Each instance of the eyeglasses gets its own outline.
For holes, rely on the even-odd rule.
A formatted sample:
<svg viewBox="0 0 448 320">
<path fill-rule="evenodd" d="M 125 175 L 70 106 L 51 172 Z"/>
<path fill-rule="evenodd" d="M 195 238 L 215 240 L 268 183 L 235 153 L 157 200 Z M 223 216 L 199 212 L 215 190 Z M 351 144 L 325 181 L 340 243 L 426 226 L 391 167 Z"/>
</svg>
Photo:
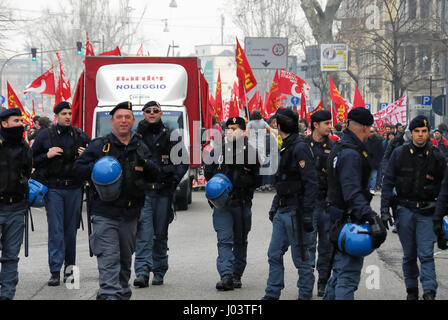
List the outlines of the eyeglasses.
<svg viewBox="0 0 448 320">
<path fill-rule="evenodd" d="M 146 108 L 144 112 L 147 114 L 153 113 L 156 114 L 157 114 L 161 111 L 158 109 L 152 108 L 148 108 L 147 110 Z"/>
</svg>

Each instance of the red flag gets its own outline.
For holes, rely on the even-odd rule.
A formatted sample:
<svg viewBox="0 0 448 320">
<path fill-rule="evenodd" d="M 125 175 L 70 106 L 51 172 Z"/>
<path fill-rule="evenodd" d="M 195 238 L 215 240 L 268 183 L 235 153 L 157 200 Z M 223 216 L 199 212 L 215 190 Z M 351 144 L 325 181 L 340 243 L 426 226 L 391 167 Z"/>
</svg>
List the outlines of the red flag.
<svg viewBox="0 0 448 320">
<path fill-rule="evenodd" d="M 307 117 L 307 108 L 305 96 L 306 95 L 302 94 L 301 99 L 301 106 L 299 112 L 299 119 L 306 119 Z"/>
<path fill-rule="evenodd" d="M 240 90 L 243 93 L 240 93 L 240 97 L 244 95 L 244 92 L 249 93 L 257 84 L 257 82 L 243 50 L 239 42 L 236 38 L 237 44 L 236 53 L 237 75 L 239 82 Z"/>
<path fill-rule="evenodd" d="M 87 40 L 86 45 L 86 54 L 84 55 L 89 56 L 95 56 L 94 50 L 92 45 L 89 39 L 88 32 L 86 32 L 86 36 Z"/>
<path fill-rule="evenodd" d="M 23 121 L 28 124 L 31 124 L 31 120 L 29 115 L 25 110 L 17 96 L 8 81 L 7 82 L 8 102 L 8 108 L 18 108 L 22 111 Z"/>
<path fill-rule="evenodd" d="M 138 56 L 142 57 L 143 55 L 143 45 L 142 43 L 137 53 L 137 57 Z"/>
<path fill-rule="evenodd" d="M 365 107 L 365 103 L 361 94 L 359 90 L 358 86 L 356 86 L 354 100 L 353 104 L 353 108 L 362 107 L 366 108 Z"/>
<path fill-rule="evenodd" d="M 234 95 L 230 102 L 230 106 L 228 116 L 228 118 L 239 117 L 240 115 L 240 114 L 236 97 L 236 95 Z M 225 118 L 224 120 L 226 120 Z"/>
<path fill-rule="evenodd" d="M 248 104 L 249 113 L 252 114 L 255 109 L 257 109 L 257 108 L 259 104 L 259 94 L 257 91 L 250 100 Z"/>
<path fill-rule="evenodd" d="M 267 106 L 265 103 L 266 108 L 265 110 L 268 115 L 268 116 L 272 116 L 276 111 L 279 107 L 281 102 L 280 101 L 279 77 L 278 71 L 279 70 L 277 70 L 274 77 L 269 94 L 269 100 Z"/>
<path fill-rule="evenodd" d="M 340 94 L 338 90 L 331 77 L 330 78 L 330 97 L 332 101 L 333 101 L 335 105 L 335 109 L 336 117 L 338 122 L 345 122 L 347 117 L 348 110 L 348 106 L 346 101 L 345 100 Z"/>
<path fill-rule="evenodd" d="M 223 109 L 222 92 L 221 79 L 220 75 L 220 71 L 219 70 L 218 77 L 216 86 L 215 99 L 215 105 L 214 103 L 216 117 L 218 122 L 219 122 L 223 120 Z"/>
<path fill-rule="evenodd" d="M 32 117 L 33 119 L 36 115 L 35 108 L 35 103 L 33 99 L 32 101 L 32 107 L 33 105 L 32 112 Z"/>
<path fill-rule="evenodd" d="M 302 79 L 293 73 L 283 69 L 280 71 L 279 84 L 280 91 L 282 94 L 286 94 L 299 97 L 305 95 L 305 99 L 309 99 L 310 87 L 307 82 Z"/>
<path fill-rule="evenodd" d="M 71 96 L 70 82 L 66 80 L 65 75 L 63 71 L 61 60 L 58 51 L 56 54 L 59 61 L 60 69 L 59 88 L 60 91 L 64 100 L 68 100 Z"/>
<path fill-rule="evenodd" d="M 53 66 L 51 68 L 27 86 L 24 92 L 25 94 L 29 92 L 33 92 L 41 94 L 44 94 L 55 95 L 55 82 Z"/>
<path fill-rule="evenodd" d="M 269 92 L 265 92 L 265 97 L 263 106 L 262 110 L 262 114 L 267 118 L 270 117 L 270 116 L 267 111 L 268 110 L 269 100 Z"/>
<path fill-rule="evenodd" d="M 324 110 L 323 105 L 323 101 L 324 103 L 323 99 L 322 99 L 317 107 L 312 111 L 308 113 L 307 114 L 306 118 L 308 122 L 311 122 L 311 116 L 318 111 Z"/>
<path fill-rule="evenodd" d="M 121 56 L 121 53 L 119 48 L 118 45 L 115 49 L 110 51 L 104 52 L 98 55 L 101 56 Z"/>
</svg>

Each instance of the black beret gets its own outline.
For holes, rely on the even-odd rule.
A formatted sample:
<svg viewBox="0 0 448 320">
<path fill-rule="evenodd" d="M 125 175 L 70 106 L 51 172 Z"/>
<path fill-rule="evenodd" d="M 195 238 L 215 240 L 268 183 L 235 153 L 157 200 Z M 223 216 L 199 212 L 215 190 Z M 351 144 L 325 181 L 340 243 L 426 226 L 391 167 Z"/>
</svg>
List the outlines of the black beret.
<svg viewBox="0 0 448 320">
<path fill-rule="evenodd" d="M 54 110 L 53 110 L 55 114 L 57 114 L 63 110 L 64 109 L 71 109 L 71 104 L 69 102 L 65 101 L 64 101 L 62 102 L 61 102 L 55 106 Z"/>
<path fill-rule="evenodd" d="M 22 116 L 22 113 L 20 109 L 18 108 L 8 108 L 10 109 L 6 109 L 0 112 L 0 120 L 4 121 L 5 120 L 12 116 Z"/>
<path fill-rule="evenodd" d="M 230 126 L 228 125 L 232 125 L 236 124 L 239 125 L 240 129 L 245 130 L 246 130 L 246 123 L 244 119 L 240 117 L 232 117 L 234 118 L 229 118 L 226 123 L 226 127 Z"/>
<path fill-rule="evenodd" d="M 314 122 L 319 122 L 331 120 L 332 118 L 331 112 L 327 110 L 320 110 L 311 115 L 311 121 Z"/>
<path fill-rule="evenodd" d="M 115 112 L 119 109 L 123 109 L 132 111 L 132 103 L 128 101 L 117 104 L 109 113 L 112 117 L 113 116 Z"/>
<path fill-rule="evenodd" d="M 370 111 L 367 109 L 363 107 L 359 107 L 352 109 L 348 114 L 347 121 L 352 120 L 362 125 L 370 126 L 374 123 L 374 119 Z"/>
<path fill-rule="evenodd" d="M 276 117 L 279 115 L 285 116 L 290 118 L 296 122 L 298 122 L 298 117 L 297 113 L 295 113 L 292 109 L 288 108 L 279 108 L 276 113 L 275 116 Z"/>
<path fill-rule="evenodd" d="M 416 128 L 423 127 L 427 127 L 429 131 L 430 129 L 430 125 L 428 120 L 427 117 L 426 117 L 422 115 L 419 115 L 412 119 L 409 126 L 409 130 L 411 131 Z"/>
<path fill-rule="evenodd" d="M 148 101 L 150 102 L 146 103 L 142 109 L 143 112 L 146 108 L 147 108 L 152 106 L 160 108 L 161 107 L 159 103 L 155 101 Z"/>
</svg>

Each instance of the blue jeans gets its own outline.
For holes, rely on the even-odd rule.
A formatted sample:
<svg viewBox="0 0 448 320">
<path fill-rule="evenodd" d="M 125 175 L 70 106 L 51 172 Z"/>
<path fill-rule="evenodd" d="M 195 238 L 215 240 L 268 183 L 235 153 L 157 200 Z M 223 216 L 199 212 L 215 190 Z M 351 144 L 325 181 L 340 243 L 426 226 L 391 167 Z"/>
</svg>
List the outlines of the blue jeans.
<svg viewBox="0 0 448 320">
<path fill-rule="evenodd" d="M 46 196 L 46 207 L 48 227 L 48 255 L 50 272 L 60 272 L 63 262 L 66 267 L 76 264 L 76 239 L 78 223 L 80 218 L 80 210 L 82 193 L 80 188 L 74 189 L 54 189 L 50 188 Z"/>
<path fill-rule="evenodd" d="M 247 247 L 248 243 L 247 239 L 251 226 L 252 215 L 251 206 L 246 205 L 242 206 L 227 207 L 220 209 L 214 208 L 213 213 L 213 225 L 216 232 L 218 241 L 217 246 L 218 250 L 217 265 L 217 270 L 221 277 L 234 274 L 242 277 L 247 263 Z"/>
<path fill-rule="evenodd" d="M 370 176 L 369 179 L 369 186 L 370 190 L 374 190 L 376 186 L 377 182 L 377 176 L 378 170 L 371 170 Z"/>
<path fill-rule="evenodd" d="M 0 210 L 0 216 L 1 238 L 2 246 L 0 263 L 1 261 L 0 284 L 1 287 L 0 292 L 0 296 L 12 299 L 14 298 L 18 281 L 18 267 L 20 247 L 21 247 L 23 241 L 24 227 L 24 217 L 27 209 L 22 209 L 24 210 L 12 211 Z"/>
<path fill-rule="evenodd" d="M 312 233 L 312 237 L 311 260 L 313 263 L 313 268 L 315 264 L 319 275 L 319 279 L 326 282 L 330 276 L 331 270 L 331 263 L 332 245 L 329 239 L 329 231 L 327 225 L 328 217 L 325 209 L 321 207 L 317 207 L 314 211 L 313 216 L 313 224 L 314 230 Z M 316 261 L 316 246 L 318 251 L 317 264 Z"/>
<path fill-rule="evenodd" d="M 92 233 L 89 239 L 93 253 L 97 258 L 99 274 L 99 284 L 100 288 L 97 294 L 97 300 L 129 300 L 132 294 L 129 282 L 131 272 L 132 256 L 134 252 L 137 227 L 137 219 L 127 220 L 113 219 L 96 215 L 94 211 L 91 219 L 92 225 Z"/>
<path fill-rule="evenodd" d="M 431 216 L 426 216 L 416 213 L 405 207 L 398 205 L 397 208 L 398 219 L 396 220 L 396 224 L 399 238 L 403 248 L 403 263 L 402 265 L 406 288 L 418 288 L 418 278 L 420 275 L 420 280 L 424 291 L 432 290 L 436 291 L 438 286 L 436 278 L 435 265 L 433 254 L 434 254 L 434 243 L 436 240 L 436 236 L 433 230 L 433 222 Z M 421 271 L 420 273 L 417 263 L 417 257 L 420 259 Z"/>
<path fill-rule="evenodd" d="M 147 277 L 150 272 L 157 273 L 164 276 L 168 269 L 168 257 L 167 253 L 168 247 L 168 236 L 169 214 L 171 203 L 171 197 L 154 192 L 145 196 L 145 203 L 138 221 L 136 247 L 134 267 L 136 276 L 142 275 Z"/>
<path fill-rule="evenodd" d="M 364 258 L 362 257 L 357 257 L 349 255 L 338 250 L 336 250 L 333 264 L 333 271 L 329 281 L 328 282 L 323 300 L 354 300 L 354 293 L 358 288 L 359 285 Z"/>
<path fill-rule="evenodd" d="M 297 229 L 296 207 L 284 207 L 278 209 L 273 219 L 273 228 L 272 235 L 268 251 L 269 275 L 265 292 L 266 296 L 276 298 L 280 297 L 281 291 L 284 287 L 284 269 L 283 256 L 291 245 L 291 254 L 294 264 L 298 271 L 299 277 L 297 283 L 298 291 L 298 298 L 304 300 L 308 300 L 312 298 L 312 293 L 315 279 L 313 271 L 313 267 L 314 261 L 312 260 L 313 254 L 313 233 L 307 233 Z M 306 257 L 301 257 L 301 251 L 298 239 L 298 232 L 302 233 L 304 251 Z"/>
</svg>

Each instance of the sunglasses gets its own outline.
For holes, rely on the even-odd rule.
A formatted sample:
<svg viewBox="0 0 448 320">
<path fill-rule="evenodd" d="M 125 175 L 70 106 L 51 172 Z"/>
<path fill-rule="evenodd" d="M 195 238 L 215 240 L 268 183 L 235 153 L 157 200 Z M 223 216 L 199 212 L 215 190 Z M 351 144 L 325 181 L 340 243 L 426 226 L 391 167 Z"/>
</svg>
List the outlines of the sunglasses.
<svg viewBox="0 0 448 320">
<path fill-rule="evenodd" d="M 147 110 L 146 108 L 144 112 L 147 114 L 148 114 L 152 113 L 157 114 L 161 111 L 158 109 L 148 108 Z"/>
</svg>

